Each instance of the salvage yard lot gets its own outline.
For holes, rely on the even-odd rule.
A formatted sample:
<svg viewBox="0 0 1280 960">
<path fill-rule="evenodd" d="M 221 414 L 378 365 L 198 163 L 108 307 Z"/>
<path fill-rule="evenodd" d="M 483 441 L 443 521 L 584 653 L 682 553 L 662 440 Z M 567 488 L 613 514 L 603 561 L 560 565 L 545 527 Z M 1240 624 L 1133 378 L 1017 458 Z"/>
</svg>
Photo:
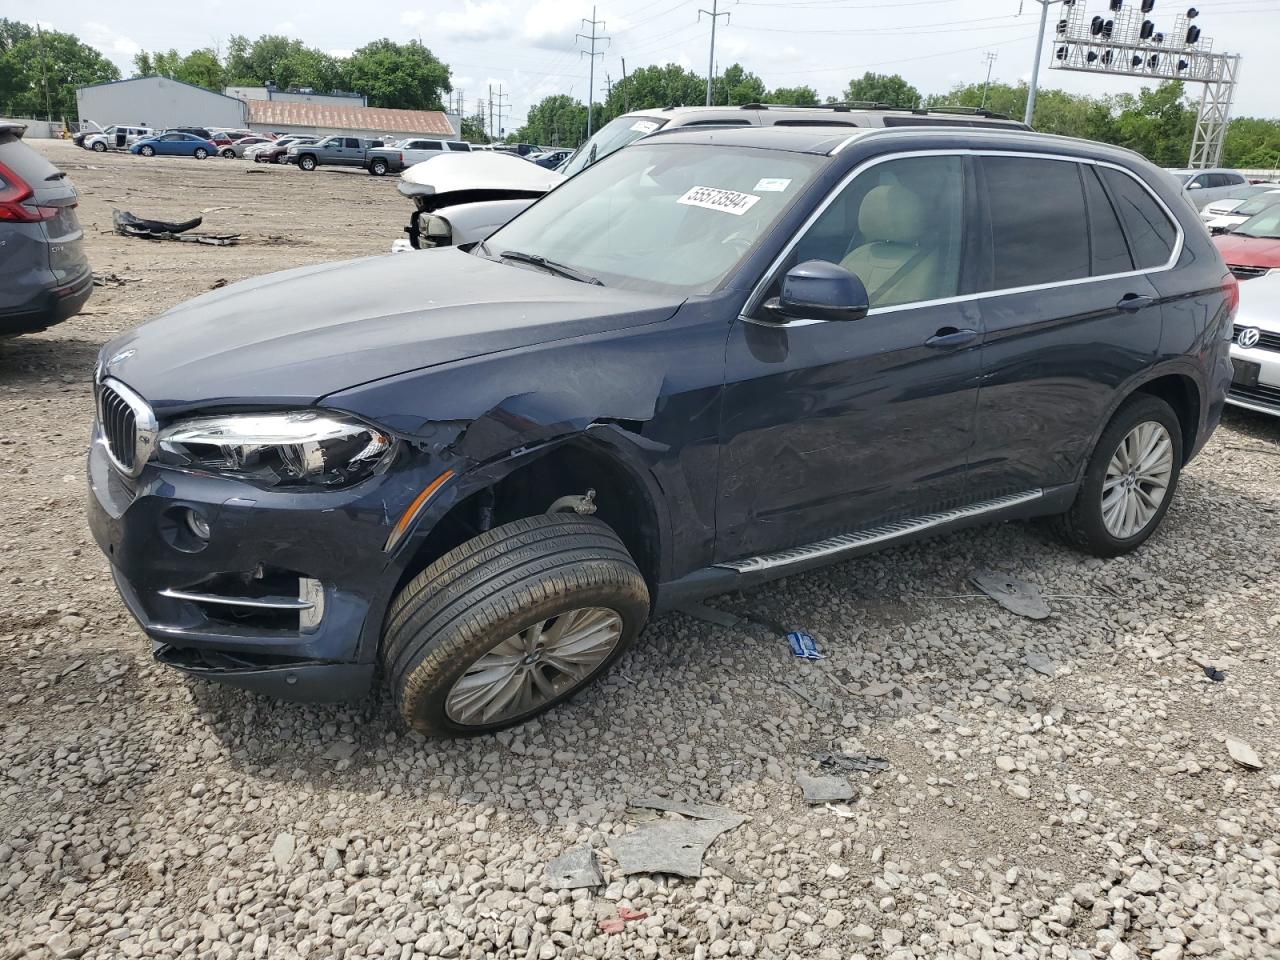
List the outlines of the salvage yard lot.
<svg viewBox="0 0 1280 960">
<path fill-rule="evenodd" d="M 899 549 L 710 602 L 745 621 L 728 628 L 676 613 L 657 619 L 607 678 L 542 718 L 498 736 L 442 743 L 406 733 L 380 697 L 344 706 L 299 706 L 190 682 L 151 663 L 147 643 L 116 597 L 106 563 L 85 528 L 83 463 L 95 353 L 109 337 L 212 287 L 287 267 L 386 252 L 411 210 L 389 178 L 229 162 L 106 156 L 36 141 L 77 183 L 92 265 L 121 284 L 97 289 L 84 314 L 43 334 L 0 343 L 0 469 L 5 533 L 0 548 L 0 956 L 349 958 L 756 957 L 1258 957 L 1280 956 L 1280 561 L 1280 421 L 1233 412 L 1188 472 L 1161 532 L 1136 554 L 1105 563 L 1066 550 L 1033 523 L 990 527 Z M 628 803 L 653 794 L 726 807 L 747 819 L 710 845 L 700 880 L 621 874 L 609 842 L 651 817 Z M 819 772 L 813 756 L 834 750 L 885 758 L 887 770 L 849 774 L 856 794 L 847 804 L 807 806 L 795 777 Z M 126 239 L 109 233 L 113 206 L 144 217 L 182 221 L 206 209 L 204 231 L 243 234 L 232 248 Z M 976 593 L 968 577 L 990 567 L 1039 587 L 1053 612 L 1046 621 L 1022 619 Z M 583 842 L 593 843 L 605 880 L 597 889 L 553 890 L 546 862 Z M 806 665 L 767 623 L 810 632 L 827 659 Z M 1248 742 L 1262 761 L 1258 772 L 1231 760 L 1225 739 Z"/>
</svg>

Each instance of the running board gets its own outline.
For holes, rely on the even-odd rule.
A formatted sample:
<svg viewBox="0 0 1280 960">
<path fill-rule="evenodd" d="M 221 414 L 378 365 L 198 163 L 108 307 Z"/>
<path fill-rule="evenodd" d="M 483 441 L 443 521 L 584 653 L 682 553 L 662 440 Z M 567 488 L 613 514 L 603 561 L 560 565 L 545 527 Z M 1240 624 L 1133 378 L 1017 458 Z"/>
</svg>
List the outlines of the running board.
<svg viewBox="0 0 1280 960">
<path fill-rule="evenodd" d="M 719 563 L 714 566 L 735 571 L 740 574 L 748 574 L 831 556 L 912 536 L 933 528 L 1003 510 L 1041 499 L 1044 490 L 1035 489 L 982 501 L 960 508 L 889 523 L 779 552 Z"/>
</svg>

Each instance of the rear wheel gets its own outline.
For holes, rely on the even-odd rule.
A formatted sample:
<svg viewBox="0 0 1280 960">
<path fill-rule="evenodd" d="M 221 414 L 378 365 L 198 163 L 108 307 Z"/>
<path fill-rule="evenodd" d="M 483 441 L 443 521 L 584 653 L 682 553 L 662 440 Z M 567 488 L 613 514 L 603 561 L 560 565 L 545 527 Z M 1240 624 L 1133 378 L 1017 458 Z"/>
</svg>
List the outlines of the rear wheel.
<svg viewBox="0 0 1280 960">
<path fill-rule="evenodd" d="M 521 723 L 574 694 L 605 671 L 635 639 L 648 617 L 649 599 L 646 583 L 616 533 L 597 518 L 555 514 L 527 518 L 497 527 L 447 553 L 410 582 L 395 599 L 384 628 L 381 660 L 402 719 L 413 728 L 436 735 L 474 735 Z"/>
<path fill-rule="evenodd" d="M 376 176 L 385 176 L 388 171 L 388 164 L 386 160 L 379 158 L 372 161 L 369 168 L 371 173 Z"/>
<path fill-rule="evenodd" d="M 1183 456 L 1181 424 L 1169 404 L 1154 396 L 1139 394 L 1129 399 L 1114 415 L 1098 442 L 1071 510 L 1054 521 L 1060 536 L 1071 545 L 1104 558 L 1118 555 L 1134 550 L 1155 532 L 1168 510 L 1179 479 Z"/>
<path fill-rule="evenodd" d="M 209 156 L 209 151 L 202 147 L 197 147 L 193 154 L 195 158 L 203 160 Z"/>
</svg>

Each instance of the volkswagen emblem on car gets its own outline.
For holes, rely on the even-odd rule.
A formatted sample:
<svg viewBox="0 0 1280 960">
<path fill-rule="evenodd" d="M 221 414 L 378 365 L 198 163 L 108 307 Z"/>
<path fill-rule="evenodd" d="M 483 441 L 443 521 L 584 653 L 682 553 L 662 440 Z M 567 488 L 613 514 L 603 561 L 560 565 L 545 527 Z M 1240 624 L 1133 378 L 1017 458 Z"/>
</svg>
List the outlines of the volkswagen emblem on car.
<svg viewBox="0 0 1280 960">
<path fill-rule="evenodd" d="M 1238 345 L 1244 348 L 1252 348 L 1256 346 L 1260 339 L 1260 329 L 1253 327 L 1248 327 L 1241 330 L 1238 337 Z"/>
</svg>

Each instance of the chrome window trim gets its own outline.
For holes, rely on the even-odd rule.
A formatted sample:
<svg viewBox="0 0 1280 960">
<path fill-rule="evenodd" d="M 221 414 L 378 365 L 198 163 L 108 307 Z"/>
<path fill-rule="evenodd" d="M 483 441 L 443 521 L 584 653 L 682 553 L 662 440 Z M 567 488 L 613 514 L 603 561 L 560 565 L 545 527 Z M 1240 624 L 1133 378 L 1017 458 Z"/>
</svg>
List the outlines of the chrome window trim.
<svg viewBox="0 0 1280 960">
<path fill-rule="evenodd" d="M 942 148 L 899 152 L 871 158 L 850 171 L 826 196 L 767 269 L 752 291 L 739 315 L 739 320 L 775 328 L 791 328 L 832 321 L 805 318 L 782 322 L 762 320 L 752 316 L 759 308 L 765 291 L 780 268 L 801 240 L 831 205 L 857 177 L 872 167 L 894 160 L 928 156 L 985 156 L 1030 158 L 1110 168 L 1129 176 L 1151 196 L 1176 230 L 1175 242 L 1169 261 L 1155 267 L 974 293 L 872 308 L 867 313 L 868 317 L 911 309 L 980 300 L 994 297 L 1164 272 L 1173 268 L 1183 253 L 1185 233 L 1181 223 L 1161 197 L 1137 175 L 1123 166 L 1110 161 L 1030 151 L 1011 151 L 965 148 Z M 859 136 L 847 138 L 831 152 L 833 156 Z"/>
</svg>

